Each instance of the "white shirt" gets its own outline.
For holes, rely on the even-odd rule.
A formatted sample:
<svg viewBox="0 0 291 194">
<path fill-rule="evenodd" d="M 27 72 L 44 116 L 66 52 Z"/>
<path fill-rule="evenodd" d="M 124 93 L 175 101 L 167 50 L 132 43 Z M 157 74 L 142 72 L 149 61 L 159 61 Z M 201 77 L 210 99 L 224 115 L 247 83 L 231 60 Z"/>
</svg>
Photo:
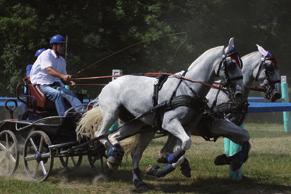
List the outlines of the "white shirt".
<svg viewBox="0 0 291 194">
<path fill-rule="evenodd" d="M 45 85 L 53 84 L 55 82 L 60 82 L 62 85 L 61 79 L 53 76 L 49 75 L 46 69 L 46 68 L 51 67 L 56 70 L 64 74 L 67 74 L 66 69 L 66 62 L 64 58 L 60 56 L 57 56 L 55 52 L 51 49 L 47 49 L 40 54 L 34 63 L 31 70 L 30 75 L 30 79 L 32 84 L 36 84 Z"/>
</svg>

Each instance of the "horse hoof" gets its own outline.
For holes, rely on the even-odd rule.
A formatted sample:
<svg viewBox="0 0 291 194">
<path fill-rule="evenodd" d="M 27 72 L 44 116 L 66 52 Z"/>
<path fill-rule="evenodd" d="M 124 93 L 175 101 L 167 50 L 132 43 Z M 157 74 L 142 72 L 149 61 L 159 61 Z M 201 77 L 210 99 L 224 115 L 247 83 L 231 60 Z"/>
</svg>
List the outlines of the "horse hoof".
<svg viewBox="0 0 291 194">
<path fill-rule="evenodd" d="M 146 192 L 150 190 L 150 189 L 147 184 L 146 185 L 143 181 L 139 180 L 135 180 L 134 182 L 134 186 L 135 186 L 137 192 Z"/>
<path fill-rule="evenodd" d="M 146 170 L 146 174 L 151 176 L 155 176 L 158 170 L 159 169 L 161 168 L 157 165 L 152 166 L 150 165 Z"/>
<path fill-rule="evenodd" d="M 183 175 L 188 178 L 192 177 L 191 176 L 191 168 L 188 160 L 185 158 L 184 162 L 181 164 L 181 166 L 180 170 L 182 174 Z"/>
<path fill-rule="evenodd" d="M 231 160 L 230 167 L 232 171 L 236 171 L 240 169 L 244 162 L 242 160 L 241 161 L 239 157 L 235 157 L 232 161 Z"/>
<path fill-rule="evenodd" d="M 166 157 L 162 156 L 158 158 L 157 161 L 158 163 L 162 163 L 163 164 L 167 163 L 167 161 Z"/>
<path fill-rule="evenodd" d="M 108 160 L 106 161 L 107 167 L 111 170 L 117 170 L 120 164 L 121 163 L 116 163 L 111 161 L 113 160 Z"/>
<path fill-rule="evenodd" d="M 221 155 L 219 155 L 215 158 L 214 163 L 216 165 L 226 165 L 230 164 L 231 160 L 232 159 L 224 154 Z"/>
</svg>

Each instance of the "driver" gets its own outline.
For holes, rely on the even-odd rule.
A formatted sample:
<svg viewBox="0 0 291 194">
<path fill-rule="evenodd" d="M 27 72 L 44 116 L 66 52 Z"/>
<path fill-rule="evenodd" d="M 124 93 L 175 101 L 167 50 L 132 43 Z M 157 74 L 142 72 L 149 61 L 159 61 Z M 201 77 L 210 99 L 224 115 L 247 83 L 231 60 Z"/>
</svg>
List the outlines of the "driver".
<svg viewBox="0 0 291 194">
<path fill-rule="evenodd" d="M 77 112 L 79 107 L 80 108 L 82 104 L 79 99 L 75 96 L 71 90 L 65 88 L 64 82 L 73 86 L 75 83 L 71 79 L 71 75 L 67 74 L 66 67 L 66 61 L 62 56 L 65 50 L 65 38 L 61 35 L 58 34 L 51 37 L 50 42 L 51 48 L 44 51 L 39 55 L 32 67 L 30 74 L 31 84 L 38 85 L 47 98 L 55 103 L 56 110 L 59 116 L 64 116 L 65 112 L 65 108 L 64 99 L 66 99 Z"/>
</svg>

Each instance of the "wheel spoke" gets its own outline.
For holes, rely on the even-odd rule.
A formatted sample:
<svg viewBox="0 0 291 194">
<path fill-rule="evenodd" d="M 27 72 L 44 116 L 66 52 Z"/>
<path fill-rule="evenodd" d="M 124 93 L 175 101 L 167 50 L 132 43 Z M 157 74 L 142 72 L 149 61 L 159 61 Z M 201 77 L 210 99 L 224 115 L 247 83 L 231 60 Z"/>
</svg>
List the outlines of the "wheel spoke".
<svg viewBox="0 0 291 194">
<path fill-rule="evenodd" d="M 69 161 L 69 157 L 65 157 L 65 165 L 67 168 Z"/>
<path fill-rule="evenodd" d="M 32 143 L 33 149 L 34 147 L 35 152 L 37 152 L 37 148 L 32 138 L 31 137 L 29 138 L 31 145 Z"/>
<path fill-rule="evenodd" d="M 40 161 L 40 165 L 44 176 L 45 175 L 46 177 L 47 173 L 47 172 L 44 165 L 43 161 Z"/>
<path fill-rule="evenodd" d="M 33 173 L 33 178 L 36 178 L 37 173 L 39 166 L 39 162 L 37 162 Z"/>
<path fill-rule="evenodd" d="M 23 158 L 27 161 L 35 160 L 36 159 L 34 154 L 30 154 L 26 156 Z"/>
<path fill-rule="evenodd" d="M 15 147 L 15 142 L 13 142 L 13 143 L 8 149 L 7 147 L 7 151 L 11 152 L 9 153 L 13 152 L 13 150 Z"/>
<path fill-rule="evenodd" d="M 0 144 L 0 148 L 4 151 L 5 151 L 6 153 L 7 149 L 1 142 Z"/>
<path fill-rule="evenodd" d="M 9 158 L 14 164 L 16 161 L 16 160 L 12 154 L 10 152 L 9 154 Z"/>
<path fill-rule="evenodd" d="M 9 146 L 9 138 L 7 133 L 5 133 L 6 144 L 6 148 L 10 147 Z"/>
<path fill-rule="evenodd" d="M 39 147 L 38 151 L 41 152 L 41 151 L 43 147 L 43 136 L 41 136 Z"/>
<path fill-rule="evenodd" d="M 51 152 L 46 152 L 48 153 L 42 153 L 41 155 L 41 159 L 48 158 L 49 158 L 51 154 L 49 153 Z"/>
<path fill-rule="evenodd" d="M 76 166 L 76 162 L 73 156 L 72 155 L 71 159 L 73 163 L 74 168 Z"/>
</svg>

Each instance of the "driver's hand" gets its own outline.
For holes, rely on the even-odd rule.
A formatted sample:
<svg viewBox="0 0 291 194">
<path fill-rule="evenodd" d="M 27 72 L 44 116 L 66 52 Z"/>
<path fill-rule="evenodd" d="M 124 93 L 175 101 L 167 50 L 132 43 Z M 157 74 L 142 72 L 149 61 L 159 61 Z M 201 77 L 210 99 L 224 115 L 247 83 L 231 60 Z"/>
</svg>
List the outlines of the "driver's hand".
<svg viewBox="0 0 291 194">
<path fill-rule="evenodd" d="M 71 75 L 67 75 L 69 74 L 63 76 L 63 80 L 66 82 L 69 82 L 71 79 Z"/>
</svg>

